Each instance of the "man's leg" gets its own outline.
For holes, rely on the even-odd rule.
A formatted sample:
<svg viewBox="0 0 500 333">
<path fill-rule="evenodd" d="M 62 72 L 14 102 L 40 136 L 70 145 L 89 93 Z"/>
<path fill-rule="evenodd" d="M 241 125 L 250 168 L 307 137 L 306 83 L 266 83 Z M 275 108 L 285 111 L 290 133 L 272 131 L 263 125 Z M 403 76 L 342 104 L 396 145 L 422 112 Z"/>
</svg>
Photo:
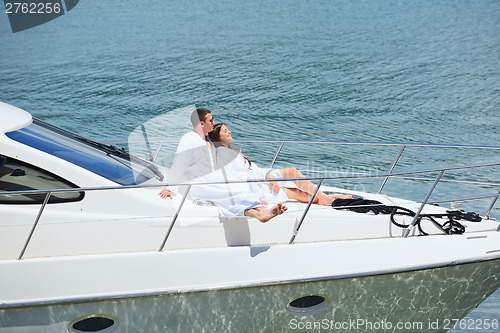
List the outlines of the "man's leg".
<svg viewBox="0 0 500 333">
<path fill-rule="evenodd" d="M 270 208 L 263 207 L 263 206 L 245 210 L 244 215 L 247 216 L 256 218 L 261 222 L 266 222 L 278 215 L 280 215 L 284 213 L 288 208 L 284 205 L 281 203 L 279 203 L 274 206 Z"/>
</svg>

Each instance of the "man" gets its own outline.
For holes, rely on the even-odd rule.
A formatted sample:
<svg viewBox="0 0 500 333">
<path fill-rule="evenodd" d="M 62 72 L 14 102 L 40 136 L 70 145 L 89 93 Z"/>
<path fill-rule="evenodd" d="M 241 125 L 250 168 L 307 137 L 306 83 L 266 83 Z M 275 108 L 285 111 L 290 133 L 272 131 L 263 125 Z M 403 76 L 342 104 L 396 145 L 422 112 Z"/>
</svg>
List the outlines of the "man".
<svg viewBox="0 0 500 333">
<path fill-rule="evenodd" d="M 191 115 L 191 122 L 193 126 L 193 131 L 187 133 L 182 136 L 179 142 L 172 166 L 168 177 L 169 182 L 180 183 L 192 181 L 203 177 L 215 171 L 213 153 L 213 147 L 210 141 L 207 140 L 207 134 L 213 130 L 214 122 L 210 110 L 201 108 L 197 108 Z"/>
<path fill-rule="evenodd" d="M 215 152 L 211 143 L 207 138 L 207 134 L 213 130 L 214 120 L 209 109 L 197 108 L 191 116 L 191 121 L 194 131 L 184 134 L 180 140 L 167 180 L 171 183 L 225 181 L 223 169 L 216 170 L 214 160 Z M 264 207 L 256 194 L 250 192 L 249 187 L 244 188 L 236 184 L 216 184 L 212 185 L 193 185 L 190 194 L 193 199 L 209 200 L 219 207 L 224 215 L 233 216 L 244 211 L 244 215 L 256 218 L 262 222 L 266 222 L 287 210 L 286 206 L 280 203 L 270 208 Z M 158 195 L 164 199 L 168 197 L 173 198 L 170 190 L 164 189 Z"/>
</svg>

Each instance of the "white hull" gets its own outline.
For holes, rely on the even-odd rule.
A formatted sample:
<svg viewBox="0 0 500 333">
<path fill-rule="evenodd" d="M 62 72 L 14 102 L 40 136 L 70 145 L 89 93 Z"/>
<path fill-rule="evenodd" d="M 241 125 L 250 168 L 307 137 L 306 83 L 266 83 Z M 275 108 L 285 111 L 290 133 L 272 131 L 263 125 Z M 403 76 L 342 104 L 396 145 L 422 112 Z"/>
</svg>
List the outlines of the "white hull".
<svg viewBox="0 0 500 333">
<path fill-rule="evenodd" d="M 226 289 L 179 293 L 173 292 L 154 295 L 60 303 L 0 310 L 0 332 L 66 332 L 71 322 L 80 317 L 91 314 L 110 315 L 117 321 L 117 332 L 143 332 L 147 333 L 174 332 L 305 332 L 327 332 L 332 330 L 357 332 L 362 331 L 402 331 L 443 332 L 452 327 L 454 318 L 462 318 L 500 286 L 500 280 L 493 277 L 500 275 L 500 259 L 491 261 L 406 272 L 362 277 L 340 278 L 298 283 L 274 284 L 258 287 Z M 325 310 L 311 315 L 298 315 L 290 310 L 289 304 L 292 300 L 307 295 L 322 295 L 325 299 Z"/>
</svg>

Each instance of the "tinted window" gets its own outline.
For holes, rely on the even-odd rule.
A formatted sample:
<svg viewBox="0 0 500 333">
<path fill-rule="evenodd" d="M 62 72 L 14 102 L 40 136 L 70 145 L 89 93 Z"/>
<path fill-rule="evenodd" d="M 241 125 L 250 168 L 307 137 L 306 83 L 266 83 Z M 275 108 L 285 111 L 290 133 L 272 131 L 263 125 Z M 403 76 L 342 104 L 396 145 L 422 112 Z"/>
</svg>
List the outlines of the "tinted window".
<svg viewBox="0 0 500 333">
<path fill-rule="evenodd" d="M 78 188 L 77 186 L 49 172 L 42 169 L 14 159 L 3 156 L 0 156 L 0 192 L 7 191 L 21 191 L 38 190 L 57 189 Z M 27 195 L 8 194 L 0 195 L 0 204 L 42 204 L 47 194 L 43 193 L 41 194 L 25 194 Z M 56 203 L 76 201 L 82 200 L 84 196 L 84 192 L 64 192 L 60 193 L 52 193 L 48 203 Z"/>
<path fill-rule="evenodd" d="M 135 163 L 131 163 L 129 159 L 110 154 L 91 145 L 85 139 L 73 134 L 51 126 L 35 119 L 32 124 L 22 129 L 15 131 L 6 133 L 7 136 L 14 140 L 65 160 L 88 170 L 121 185 L 132 185 L 139 184 L 155 176 L 149 169 Z"/>
</svg>

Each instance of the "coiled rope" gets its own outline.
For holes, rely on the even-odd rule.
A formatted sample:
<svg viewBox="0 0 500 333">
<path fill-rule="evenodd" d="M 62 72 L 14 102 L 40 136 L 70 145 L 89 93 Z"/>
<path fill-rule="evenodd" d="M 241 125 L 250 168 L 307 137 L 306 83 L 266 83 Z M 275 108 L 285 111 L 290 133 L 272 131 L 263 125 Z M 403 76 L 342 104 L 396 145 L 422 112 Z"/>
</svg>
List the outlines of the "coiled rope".
<svg viewBox="0 0 500 333">
<path fill-rule="evenodd" d="M 358 198 L 353 199 L 337 199 L 332 202 L 332 206 L 334 209 L 349 210 L 360 213 L 386 214 L 390 214 L 390 219 L 393 224 L 401 228 L 406 228 L 410 225 L 399 223 L 395 220 L 395 215 L 415 217 L 417 214 L 410 209 L 398 206 L 389 206 L 377 201 Z M 421 225 L 421 221 L 425 219 L 430 221 L 445 234 L 463 234 L 465 231 L 465 226 L 458 222 L 458 220 L 465 220 L 473 222 L 479 222 L 483 219 L 476 213 L 472 212 L 465 212 L 462 210 L 449 210 L 445 213 L 439 214 L 420 214 L 415 223 L 418 228 L 420 235 L 428 235 L 428 233 L 424 231 Z M 444 223 L 440 223 L 435 219 L 443 219 L 445 218 L 449 219 Z"/>
</svg>

